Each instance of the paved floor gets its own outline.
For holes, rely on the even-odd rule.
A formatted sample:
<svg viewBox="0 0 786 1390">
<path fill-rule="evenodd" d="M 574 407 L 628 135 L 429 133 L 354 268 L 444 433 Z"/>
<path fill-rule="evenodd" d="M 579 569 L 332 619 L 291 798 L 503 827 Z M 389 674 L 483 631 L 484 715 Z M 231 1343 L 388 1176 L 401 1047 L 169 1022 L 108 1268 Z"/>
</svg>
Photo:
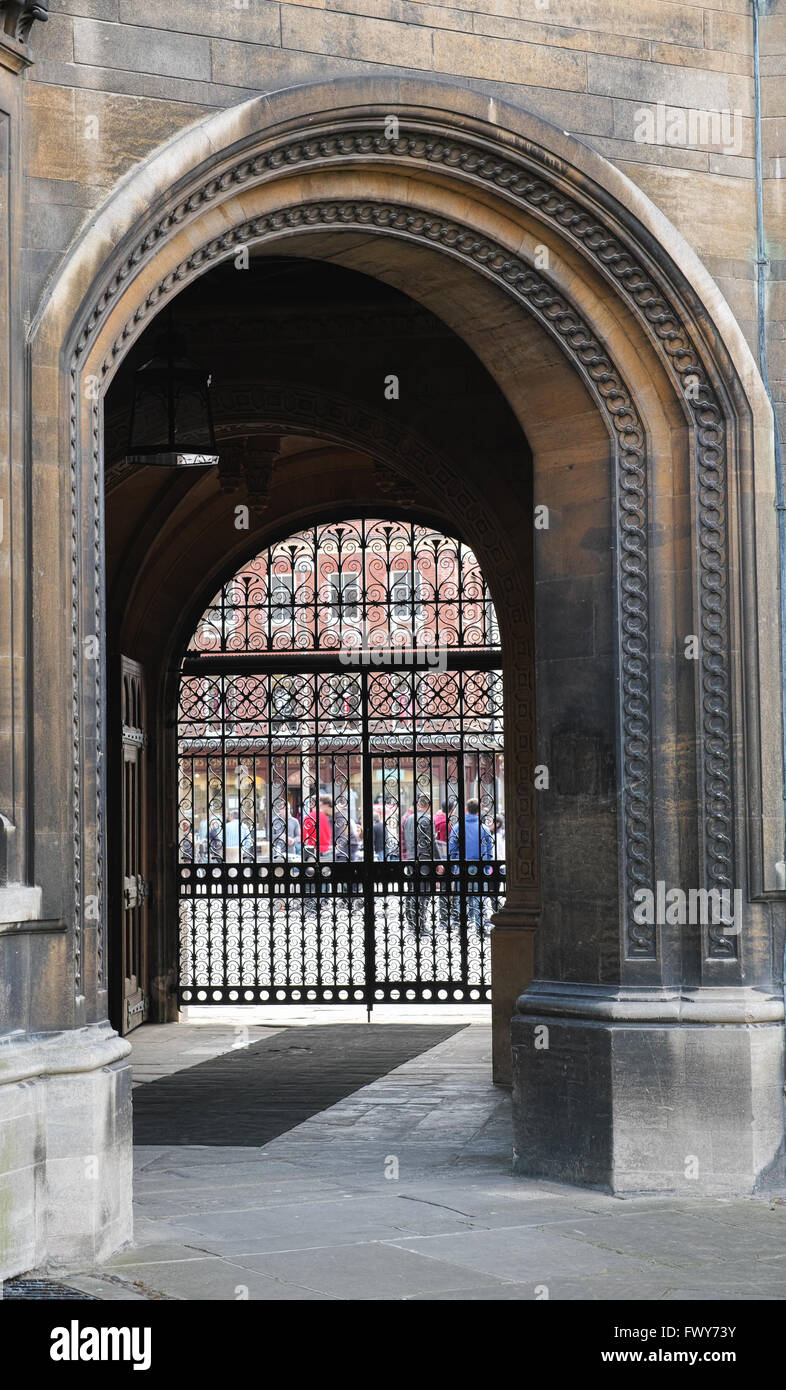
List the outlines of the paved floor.
<svg viewBox="0 0 786 1390">
<path fill-rule="evenodd" d="M 146 1024 L 131 1034 L 134 1087 L 193 1067 L 208 1059 L 213 1059 L 235 1050 L 242 1049 L 259 1040 L 275 1036 L 286 1025 L 272 1026 L 229 1019 L 218 1024 L 212 1016 L 191 1025 L 179 1026 L 168 1024 Z"/>
<path fill-rule="evenodd" d="M 783 1299 L 786 1295 L 786 1198 L 738 1200 L 626 1199 L 508 1176 L 510 1130 L 509 1097 L 489 1084 L 490 1034 L 486 1025 L 470 1026 L 261 1147 L 141 1146 L 137 1150 L 136 1243 L 101 1269 L 72 1276 L 67 1282 L 105 1299 L 402 1300 L 694 1300 Z M 231 1024 L 193 1023 L 167 1028 L 161 1046 L 199 1060 L 201 1046 L 223 1051 L 239 1044 Z M 155 1040 L 150 1030 L 135 1039 L 142 1072 L 154 1071 Z"/>
<path fill-rule="evenodd" d="M 365 1022 L 309 1025 L 277 1032 L 237 1050 L 201 1062 L 184 1072 L 165 1076 L 136 1088 L 133 1121 L 135 1146 L 211 1146 L 261 1148 L 280 1135 L 347 1098 L 457 1032 L 457 1027 L 418 1023 L 395 1023 L 376 1028 Z"/>
</svg>

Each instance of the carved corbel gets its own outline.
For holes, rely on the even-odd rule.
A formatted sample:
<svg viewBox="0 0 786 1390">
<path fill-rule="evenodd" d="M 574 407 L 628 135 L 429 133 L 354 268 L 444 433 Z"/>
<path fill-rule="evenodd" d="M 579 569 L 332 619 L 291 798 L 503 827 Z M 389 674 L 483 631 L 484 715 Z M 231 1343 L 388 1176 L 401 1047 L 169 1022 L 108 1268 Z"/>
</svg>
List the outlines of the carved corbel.
<svg viewBox="0 0 786 1390">
<path fill-rule="evenodd" d="M 32 57 L 28 49 L 28 41 L 33 24 L 36 20 L 44 22 L 48 19 L 48 0 L 0 0 L 0 63 L 13 71 L 20 71 L 32 63 Z"/>
<path fill-rule="evenodd" d="M 280 458 L 280 441 L 278 437 L 264 435 L 242 439 L 219 445 L 220 455 L 218 479 L 222 491 L 229 494 L 244 492 L 252 515 L 257 519 L 268 509 L 274 470 Z"/>
<path fill-rule="evenodd" d="M 397 472 L 386 463 L 377 458 L 373 458 L 373 471 L 375 484 L 379 493 L 384 497 L 402 507 L 413 507 L 415 499 L 415 488 L 413 482 L 403 475 Z"/>
</svg>

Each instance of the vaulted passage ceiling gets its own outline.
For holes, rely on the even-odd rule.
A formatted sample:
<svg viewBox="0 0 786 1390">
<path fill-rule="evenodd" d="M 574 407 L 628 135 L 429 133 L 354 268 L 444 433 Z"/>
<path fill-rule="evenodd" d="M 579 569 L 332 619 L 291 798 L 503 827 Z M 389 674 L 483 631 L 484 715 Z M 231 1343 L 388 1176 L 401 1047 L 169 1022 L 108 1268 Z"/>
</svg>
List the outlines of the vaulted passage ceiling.
<svg viewBox="0 0 786 1390">
<path fill-rule="evenodd" d="M 204 549 L 219 532 L 218 519 L 249 498 L 240 478 L 232 479 L 229 461 L 233 448 L 274 449 L 277 463 L 258 491 L 253 517 L 262 523 L 312 499 L 327 508 L 355 498 L 434 510 L 440 498 L 417 496 L 417 488 L 396 472 L 395 457 L 403 452 L 418 460 L 425 485 L 432 452 L 466 476 L 482 479 L 489 459 L 524 501 L 529 489 L 530 453 L 520 425 L 492 376 L 462 339 L 420 303 L 380 280 L 322 260 L 259 256 L 240 269 L 230 259 L 182 293 L 174 305 L 173 322 L 191 360 L 211 376 L 211 399 L 221 468 L 177 470 L 132 464 L 126 460 L 135 371 L 152 356 L 164 322 L 158 318 L 132 348 L 107 394 L 105 416 L 109 610 L 113 623 L 121 623 L 129 599 L 152 552 L 162 553 L 172 535 L 179 553 L 185 528 L 194 538 L 200 577 L 220 558 Z M 391 377 L 397 378 L 397 397 L 385 388 Z"/>
</svg>

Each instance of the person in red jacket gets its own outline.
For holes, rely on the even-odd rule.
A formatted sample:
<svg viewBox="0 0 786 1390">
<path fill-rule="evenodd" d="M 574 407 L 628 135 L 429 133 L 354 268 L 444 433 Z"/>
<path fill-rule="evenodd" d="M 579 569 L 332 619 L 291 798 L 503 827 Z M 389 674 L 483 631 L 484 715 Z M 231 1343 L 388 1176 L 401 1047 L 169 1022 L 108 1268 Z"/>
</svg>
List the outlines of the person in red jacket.
<svg viewBox="0 0 786 1390">
<path fill-rule="evenodd" d="M 320 856 L 328 854 L 332 847 L 332 802 L 330 796 L 320 795 L 318 820 L 319 850 Z M 302 839 L 304 851 L 311 851 L 309 857 L 314 856 L 316 850 L 317 822 L 316 812 L 311 811 L 304 817 L 302 827 L 303 832 Z"/>
<path fill-rule="evenodd" d="M 448 831 L 453 828 L 449 823 L 449 814 L 455 808 L 452 802 L 449 809 L 447 801 L 443 801 L 440 809 L 434 816 L 434 836 L 440 847 L 441 857 L 447 857 Z"/>
</svg>

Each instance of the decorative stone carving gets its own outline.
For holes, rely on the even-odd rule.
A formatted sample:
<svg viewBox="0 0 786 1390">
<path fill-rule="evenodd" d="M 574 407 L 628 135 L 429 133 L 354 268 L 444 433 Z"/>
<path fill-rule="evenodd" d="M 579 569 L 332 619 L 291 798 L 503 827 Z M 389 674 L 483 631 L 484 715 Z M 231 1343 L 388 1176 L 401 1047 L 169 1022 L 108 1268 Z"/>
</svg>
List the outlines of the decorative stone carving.
<svg viewBox="0 0 786 1390">
<path fill-rule="evenodd" d="M 252 516 L 257 519 L 268 509 L 274 469 L 280 458 L 278 437 L 261 435 L 225 443 L 220 446 L 220 458 L 218 474 L 220 488 L 227 493 L 245 493 Z"/>
<path fill-rule="evenodd" d="M 34 20 L 46 21 L 48 17 L 48 0 L 0 0 L 0 66 L 18 74 L 31 65 L 32 57 L 27 42 Z"/>
<path fill-rule="evenodd" d="M 72 544 L 75 710 L 82 695 L 79 668 L 79 424 L 77 412 L 79 365 L 105 315 L 133 275 L 177 229 L 236 191 L 301 167 L 340 168 L 363 159 L 423 172 L 433 165 L 528 212 L 574 244 L 593 267 L 616 290 L 648 334 L 679 393 L 694 438 L 700 659 L 697 685 L 700 710 L 700 813 L 704 879 L 707 887 L 734 888 L 734 805 L 731 748 L 726 423 L 698 329 L 689 327 L 695 316 L 676 290 L 622 229 L 614 214 L 602 215 L 588 194 L 566 193 L 566 172 L 555 168 L 552 178 L 529 153 L 453 131 L 438 120 L 402 121 L 399 141 L 386 138 L 382 117 L 340 118 L 332 128 L 310 129 L 306 138 L 283 138 L 256 153 L 248 151 L 218 174 L 209 169 L 199 171 L 180 200 L 143 231 L 91 301 L 77 337 L 72 362 Z M 325 202 L 280 209 L 207 241 L 157 284 L 124 327 L 103 367 L 108 373 L 144 320 L 211 264 L 229 256 L 239 243 L 268 240 L 298 228 L 359 229 L 438 245 L 496 281 L 534 314 L 564 347 L 609 420 L 617 446 L 617 510 L 622 798 L 623 802 L 623 876 L 628 907 L 627 955 L 654 958 L 656 947 L 649 930 L 631 923 L 632 890 L 652 882 L 653 847 L 651 714 L 647 556 L 647 467 L 642 426 L 621 376 L 572 306 L 521 260 L 472 231 L 416 209 L 368 202 Z M 709 955 L 735 956 L 736 938 L 709 936 Z M 80 735 L 76 720 L 74 773 L 78 807 Z M 80 812 L 75 810 L 76 859 L 79 864 Z"/>
<path fill-rule="evenodd" d="M 324 340 L 342 340 L 356 343 L 369 336 L 380 339 L 407 341 L 412 333 L 424 337 L 438 329 L 444 336 L 444 326 L 426 309 L 401 309 L 395 306 L 376 307 L 362 313 L 354 306 L 339 309 L 331 305 L 329 309 L 284 312 L 265 306 L 259 310 L 264 319 L 265 331 L 271 341 L 301 344 L 305 341 Z M 205 342 L 212 342 L 217 333 L 228 333 L 236 348 L 242 349 L 244 345 L 257 346 L 259 339 L 259 319 L 252 317 L 225 316 L 219 317 L 212 312 L 201 314 L 193 321 L 195 330 Z M 219 383 L 213 383 L 210 402 L 214 401 Z M 193 320 L 189 314 L 189 328 Z"/>
<path fill-rule="evenodd" d="M 0 0 L 0 32 L 22 44 L 27 42 L 30 31 L 35 20 L 46 22 L 48 18 L 48 0 Z"/>
<path fill-rule="evenodd" d="M 374 463 L 374 474 L 376 486 L 382 496 L 403 507 L 412 507 L 415 497 L 415 489 L 411 480 L 404 478 L 388 465 L 375 458 Z"/>
</svg>

